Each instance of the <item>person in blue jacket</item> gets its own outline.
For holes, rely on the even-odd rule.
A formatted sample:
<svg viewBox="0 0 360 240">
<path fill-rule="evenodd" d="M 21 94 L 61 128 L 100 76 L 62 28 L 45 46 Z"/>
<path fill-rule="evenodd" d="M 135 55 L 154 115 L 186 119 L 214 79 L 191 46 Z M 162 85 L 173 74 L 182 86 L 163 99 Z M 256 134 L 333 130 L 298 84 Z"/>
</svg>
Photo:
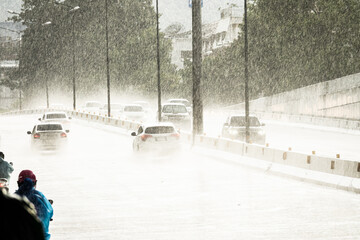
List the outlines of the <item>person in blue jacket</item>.
<svg viewBox="0 0 360 240">
<path fill-rule="evenodd" d="M 24 170 L 20 172 L 18 179 L 18 185 L 19 189 L 14 193 L 20 196 L 25 196 L 35 207 L 38 217 L 42 223 L 44 232 L 45 239 L 48 240 L 50 239 L 49 228 L 49 223 L 52 218 L 53 214 L 53 209 L 48 199 L 44 195 L 44 194 L 39 191 L 35 189 L 37 181 L 34 173 L 30 170 Z"/>
</svg>

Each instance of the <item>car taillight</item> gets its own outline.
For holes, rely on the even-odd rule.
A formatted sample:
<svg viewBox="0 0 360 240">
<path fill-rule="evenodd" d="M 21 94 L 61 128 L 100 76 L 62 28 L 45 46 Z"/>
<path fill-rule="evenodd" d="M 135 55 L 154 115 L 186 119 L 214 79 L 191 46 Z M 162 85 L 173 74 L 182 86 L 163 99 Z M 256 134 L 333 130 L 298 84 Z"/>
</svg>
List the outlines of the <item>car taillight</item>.
<svg viewBox="0 0 360 240">
<path fill-rule="evenodd" d="M 34 134 L 33 138 L 34 136 L 34 139 L 39 139 L 40 138 L 40 134 L 39 133 L 35 133 L 37 134 Z"/>
<path fill-rule="evenodd" d="M 181 138 L 180 137 L 180 134 L 179 133 L 175 133 L 170 136 L 172 136 L 176 138 L 177 139 Z"/>
<path fill-rule="evenodd" d="M 141 140 L 144 141 L 145 141 L 149 138 L 153 136 L 151 135 L 147 135 L 145 134 L 141 136 Z"/>
<path fill-rule="evenodd" d="M 66 138 L 67 137 L 66 133 L 62 132 L 64 133 L 61 133 L 60 135 L 62 138 Z"/>
</svg>

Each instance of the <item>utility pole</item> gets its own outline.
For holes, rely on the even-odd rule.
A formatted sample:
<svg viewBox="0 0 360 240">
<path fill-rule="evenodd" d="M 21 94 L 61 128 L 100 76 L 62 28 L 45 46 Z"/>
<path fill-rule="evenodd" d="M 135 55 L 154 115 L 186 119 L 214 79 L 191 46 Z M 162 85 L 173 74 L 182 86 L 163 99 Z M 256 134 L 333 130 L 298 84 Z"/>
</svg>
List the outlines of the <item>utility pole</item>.
<svg viewBox="0 0 360 240">
<path fill-rule="evenodd" d="M 48 55 L 48 47 L 49 49 L 48 43 L 48 39 L 47 41 L 48 35 L 48 31 L 49 30 L 45 29 L 46 36 L 44 37 L 45 47 L 45 69 L 44 73 L 45 79 L 46 99 L 47 109 L 49 108 L 49 97 L 48 80 L 48 75 L 47 73 L 49 69 L 48 60 L 49 62 Z M 49 20 L 48 22 L 43 23 L 42 26 L 46 26 L 52 24 Z"/>
<path fill-rule="evenodd" d="M 73 109 L 75 112 L 76 108 L 76 70 L 75 51 L 76 40 L 75 37 L 75 12 L 81 8 L 79 6 L 73 7 L 69 5 L 60 2 L 56 2 L 55 0 L 55 4 L 65 7 L 67 7 L 69 10 L 70 8 L 69 13 L 72 13 L 71 23 L 72 27 L 72 66 L 73 74 L 72 78 L 73 86 Z"/>
<path fill-rule="evenodd" d="M 248 72 L 248 38 L 247 19 L 247 0 L 244 0 L 244 34 L 245 40 L 244 47 L 245 55 L 245 67 L 244 71 L 245 79 L 245 125 L 246 127 L 245 132 L 246 130 L 245 139 L 246 143 L 249 143 L 250 141 L 249 122 L 249 99 L 248 80 L 249 75 Z"/>
<path fill-rule="evenodd" d="M 19 80 L 19 109 L 21 112 L 22 108 L 22 81 L 21 76 L 22 78 L 21 74 L 22 76 L 21 70 L 22 72 L 21 65 L 20 57 L 21 49 L 21 31 L 18 31 L 19 45 L 18 55 L 19 67 L 18 65 L 20 79 Z"/>
<path fill-rule="evenodd" d="M 109 52 L 108 35 L 108 0 L 105 0 L 105 22 L 106 40 L 106 59 L 107 77 L 107 91 L 108 113 L 108 117 L 111 117 L 110 97 L 110 79 L 109 62 Z"/>
<path fill-rule="evenodd" d="M 203 108 L 201 96 L 201 92 L 200 85 L 201 87 L 202 67 L 202 28 L 201 23 L 202 25 L 201 16 L 201 0 L 193 0 L 192 3 L 192 51 L 193 57 L 192 68 L 193 90 L 193 137 L 198 134 L 203 134 Z"/>
<path fill-rule="evenodd" d="M 160 61 L 159 36 L 159 17 L 158 4 L 158 0 L 156 0 L 156 8 L 157 26 L 157 76 L 158 98 L 158 122 L 161 122 L 161 87 L 160 70 Z"/>
<path fill-rule="evenodd" d="M 74 24 L 75 17 L 75 13 L 73 13 L 72 20 L 72 31 L 73 51 L 72 55 L 73 65 L 73 109 L 75 112 L 76 108 L 76 73 L 75 56 L 75 23 Z"/>
</svg>

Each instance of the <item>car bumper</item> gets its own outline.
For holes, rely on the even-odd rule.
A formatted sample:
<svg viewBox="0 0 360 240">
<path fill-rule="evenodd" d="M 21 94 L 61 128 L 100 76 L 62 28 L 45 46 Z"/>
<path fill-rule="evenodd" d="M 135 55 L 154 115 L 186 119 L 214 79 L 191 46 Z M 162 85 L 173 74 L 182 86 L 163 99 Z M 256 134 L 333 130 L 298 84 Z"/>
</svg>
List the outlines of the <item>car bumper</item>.
<svg viewBox="0 0 360 240">
<path fill-rule="evenodd" d="M 31 146 L 33 149 L 40 150 L 55 150 L 60 149 L 66 146 L 67 144 L 67 140 L 63 139 L 65 140 L 59 140 L 55 141 L 51 140 L 34 140 L 31 142 Z"/>
<path fill-rule="evenodd" d="M 142 151 L 173 151 L 180 150 L 181 147 L 180 140 L 175 140 L 177 141 L 168 141 L 150 142 L 143 142 L 140 144 L 139 145 L 139 150 Z"/>
</svg>

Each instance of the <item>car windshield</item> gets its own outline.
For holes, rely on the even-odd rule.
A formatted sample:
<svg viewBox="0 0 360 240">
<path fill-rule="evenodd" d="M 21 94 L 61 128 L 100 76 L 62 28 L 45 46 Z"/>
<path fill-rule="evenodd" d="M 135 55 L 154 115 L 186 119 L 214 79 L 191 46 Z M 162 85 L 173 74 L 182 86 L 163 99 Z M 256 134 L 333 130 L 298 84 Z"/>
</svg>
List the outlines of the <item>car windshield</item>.
<svg viewBox="0 0 360 240">
<path fill-rule="evenodd" d="M 176 130 L 171 126 L 153 126 L 155 127 L 150 127 L 146 128 L 145 133 L 148 134 L 161 134 L 172 133 Z"/>
<path fill-rule="evenodd" d="M 102 104 L 95 102 L 88 102 L 88 104 L 87 102 L 85 106 L 88 107 L 99 107 L 100 109 L 101 105 Z"/>
<path fill-rule="evenodd" d="M 125 106 L 124 111 L 127 112 L 142 112 L 143 110 L 144 109 L 140 106 Z"/>
<path fill-rule="evenodd" d="M 46 115 L 46 119 L 57 119 L 66 118 L 66 115 L 63 113 L 56 113 L 52 114 L 48 114 Z"/>
<path fill-rule="evenodd" d="M 179 103 L 183 104 L 187 107 L 190 107 L 191 106 L 189 101 L 185 100 L 170 100 L 171 103 Z"/>
<path fill-rule="evenodd" d="M 55 131 L 64 129 L 62 127 L 62 125 L 58 124 L 47 124 L 43 125 L 38 125 L 37 127 L 37 131 Z"/>
<path fill-rule="evenodd" d="M 231 117 L 230 125 L 232 126 L 239 127 L 244 127 L 245 125 L 245 116 L 235 116 Z M 250 125 L 251 126 L 256 127 L 260 126 L 260 123 L 256 117 L 249 117 Z"/>
<path fill-rule="evenodd" d="M 186 113 L 187 111 L 186 107 L 183 105 L 165 105 L 163 108 L 163 113 Z"/>
</svg>

